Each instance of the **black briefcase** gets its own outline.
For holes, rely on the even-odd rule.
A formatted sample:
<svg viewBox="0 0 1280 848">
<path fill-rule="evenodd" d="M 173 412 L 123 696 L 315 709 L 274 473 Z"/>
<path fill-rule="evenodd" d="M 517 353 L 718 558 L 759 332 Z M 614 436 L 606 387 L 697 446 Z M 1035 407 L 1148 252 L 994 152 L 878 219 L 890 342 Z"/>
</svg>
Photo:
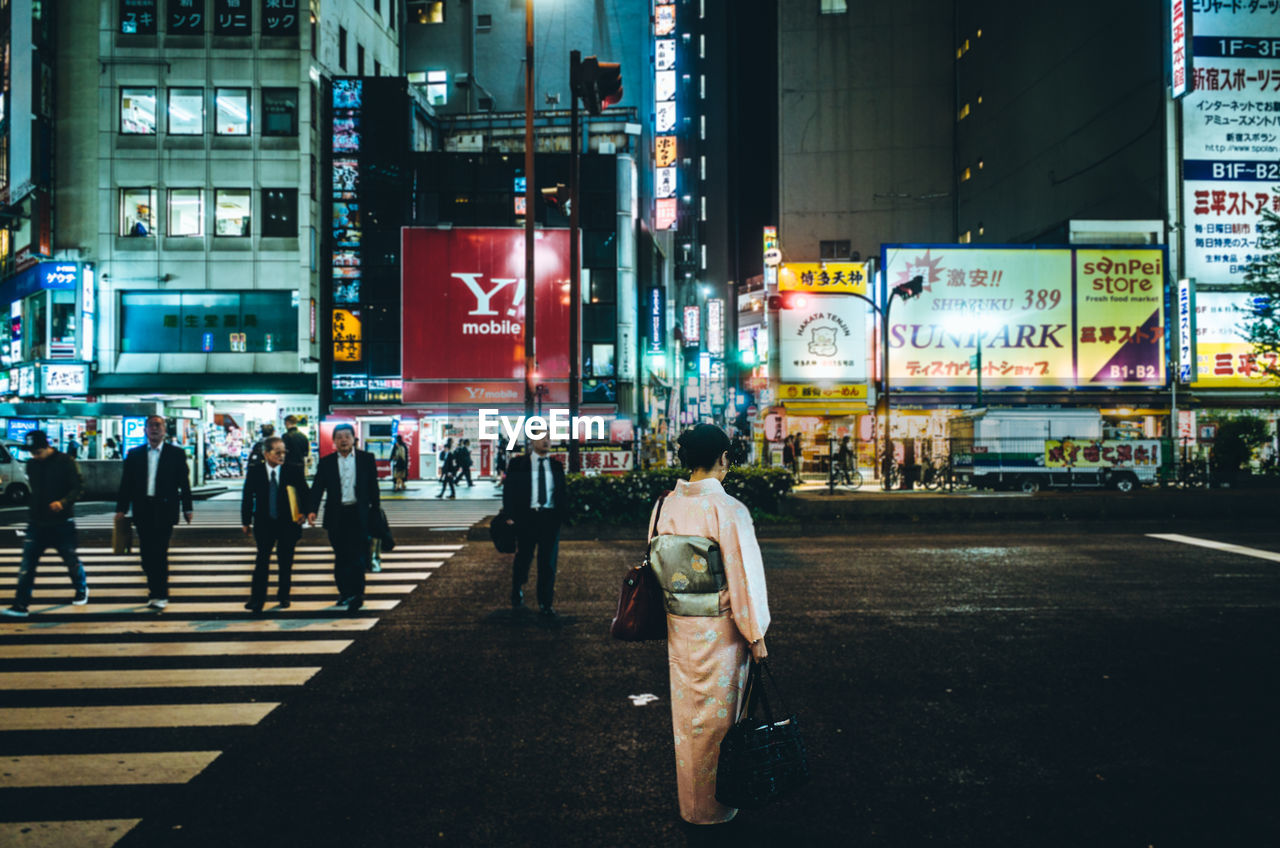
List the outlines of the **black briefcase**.
<svg viewBox="0 0 1280 848">
<path fill-rule="evenodd" d="M 758 809 L 789 794 L 807 783 L 810 777 L 805 744 L 795 714 L 789 714 L 775 719 L 766 696 L 763 677 L 766 673 L 773 682 L 766 662 L 752 662 L 745 691 L 742 718 L 729 729 L 721 743 L 717 771 L 716 800 L 726 806 L 745 809 Z M 761 716 L 756 716 L 757 703 L 762 707 Z"/>
<path fill-rule="evenodd" d="M 507 523 L 508 517 L 505 513 L 500 511 L 490 522 L 490 537 L 497 552 L 505 554 L 511 554 L 515 552 L 517 547 L 517 537 L 515 525 Z"/>
</svg>

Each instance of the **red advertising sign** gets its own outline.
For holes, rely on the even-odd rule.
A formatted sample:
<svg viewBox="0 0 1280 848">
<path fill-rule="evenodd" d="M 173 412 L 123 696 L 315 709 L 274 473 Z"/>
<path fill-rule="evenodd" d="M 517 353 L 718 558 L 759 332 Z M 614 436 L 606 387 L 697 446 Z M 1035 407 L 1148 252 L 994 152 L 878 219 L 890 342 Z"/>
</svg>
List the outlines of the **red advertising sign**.
<svg viewBox="0 0 1280 848">
<path fill-rule="evenodd" d="M 523 399 L 525 306 L 524 301 L 525 246 L 523 229 L 479 228 L 450 229 L 404 228 L 402 234 L 402 370 L 406 402 L 415 394 L 410 381 L 450 379 L 480 385 L 494 381 L 513 381 Z M 568 230 L 538 231 L 535 245 L 536 358 L 541 379 L 564 378 L 568 370 L 569 295 Z"/>
</svg>

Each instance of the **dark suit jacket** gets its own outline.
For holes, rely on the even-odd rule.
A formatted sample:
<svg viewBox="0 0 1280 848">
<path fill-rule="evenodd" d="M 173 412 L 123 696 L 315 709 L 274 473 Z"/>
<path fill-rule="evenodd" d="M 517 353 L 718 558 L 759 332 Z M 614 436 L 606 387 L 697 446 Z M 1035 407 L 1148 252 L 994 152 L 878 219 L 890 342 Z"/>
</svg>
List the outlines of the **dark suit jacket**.
<svg viewBox="0 0 1280 848">
<path fill-rule="evenodd" d="M 274 531 L 284 531 L 289 534 L 301 534 L 301 526 L 293 521 L 286 486 L 294 486 L 297 492 L 298 506 L 304 515 L 309 511 L 309 493 L 302 467 L 282 464 L 277 468 L 279 482 L 277 504 L 277 518 L 274 522 L 270 517 L 268 469 L 266 462 L 249 468 L 244 484 L 241 509 L 242 526 L 253 526 L 257 529 L 270 529 Z"/>
<path fill-rule="evenodd" d="M 511 458 L 507 468 L 507 474 L 503 487 L 503 512 L 518 522 L 528 518 L 532 511 L 531 496 L 536 484 L 533 473 L 533 463 L 528 453 Z M 567 505 L 567 493 L 564 468 L 558 459 L 551 458 L 549 469 L 551 473 L 551 493 L 557 520 L 564 515 Z"/>
<path fill-rule="evenodd" d="M 337 463 L 338 455 L 336 451 L 321 458 L 316 466 L 316 471 L 310 490 L 310 512 L 319 512 L 322 500 L 327 496 L 330 509 L 326 508 L 322 525 L 328 530 L 338 521 L 338 512 L 342 502 L 341 481 Z M 361 526 L 365 532 L 370 532 L 373 527 L 372 518 L 380 508 L 380 498 L 376 462 L 372 453 L 353 448 L 356 460 L 355 492 Z"/>
<path fill-rule="evenodd" d="M 162 522 L 172 525 L 178 524 L 180 504 L 183 512 L 193 511 L 191 490 L 185 452 L 177 446 L 166 443 L 162 446 L 156 473 L 155 494 L 157 501 L 156 515 Z M 131 508 L 136 523 L 140 506 L 146 502 L 148 477 L 148 445 L 144 444 L 130 450 L 124 460 L 122 480 L 117 496 L 117 512 L 129 512 Z"/>
</svg>

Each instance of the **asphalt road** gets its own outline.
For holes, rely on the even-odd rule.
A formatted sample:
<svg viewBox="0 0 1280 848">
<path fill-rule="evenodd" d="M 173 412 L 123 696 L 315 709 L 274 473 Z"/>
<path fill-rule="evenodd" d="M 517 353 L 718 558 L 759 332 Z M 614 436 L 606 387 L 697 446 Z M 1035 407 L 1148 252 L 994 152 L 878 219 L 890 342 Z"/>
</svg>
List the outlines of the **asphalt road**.
<svg viewBox="0 0 1280 848">
<path fill-rule="evenodd" d="M 764 811 L 742 813 L 727 831 L 726 845 L 1183 846 L 1276 844 L 1279 743 L 1275 714 L 1280 588 L 1280 531 L 1269 528 L 1089 522 L 1084 524 L 858 529 L 845 536 L 763 541 L 774 621 L 768 636 L 773 666 L 810 743 L 814 781 L 801 794 Z M 492 846 L 677 846 L 707 842 L 677 820 L 664 646 L 616 644 L 606 635 L 620 576 L 640 555 L 641 543 L 562 542 L 557 600 L 562 625 L 548 628 L 505 612 L 509 558 L 471 541 L 338 654 L 307 660 L 320 668 L 302 687 L 217 690 L 214 700 L 275 700 L 282 704 L 253 727 L 0 732 L 0 754 L 216 749 L 223 753 L 190 781 L 170 786 L 0 789 L 0 820 L 141 818 L 119 845 Z M 92 691 L 46 695 L 0 692 L 0 705 L 117 703 L 136 695 Z M 150 704 L 209 701 L 210 690 L 177 689 L 145 692 Z M 1147 537 L 1145 533 L 1172 533 L 1251 548 L 1242 553 Z M 442 542 L 445 534 L 403 532 L 402 542 Z M 244 544 L 230 533 L 209 532 L 207 543 Z M 628 696 L 657 695 L 640 707 Z M 215 656 L 208 667 L 236 664 Z M 45 669 L 34 659 L 17 668 Z M 183 618 L 178 603 L 165 616 Z"/>
</svg>

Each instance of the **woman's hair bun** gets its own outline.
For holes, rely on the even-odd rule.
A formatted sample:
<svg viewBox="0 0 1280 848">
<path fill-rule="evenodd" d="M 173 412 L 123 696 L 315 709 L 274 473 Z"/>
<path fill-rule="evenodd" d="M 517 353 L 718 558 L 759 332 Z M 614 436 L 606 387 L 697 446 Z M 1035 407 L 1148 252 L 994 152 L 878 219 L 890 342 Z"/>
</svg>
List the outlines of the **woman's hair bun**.
<svg viewBox="0 0 1280 848">
<path fill-rule="evenodd" d="M 715 465 L 723 453 L 730 448 L 730 440 L 723 430 L 712 424 L 696 424 L 695 426 L 681 433 L 677 440 L 678 448 L 677 456 L 682 466 L 691 469 L 708 469 Z"/>
</svg>

